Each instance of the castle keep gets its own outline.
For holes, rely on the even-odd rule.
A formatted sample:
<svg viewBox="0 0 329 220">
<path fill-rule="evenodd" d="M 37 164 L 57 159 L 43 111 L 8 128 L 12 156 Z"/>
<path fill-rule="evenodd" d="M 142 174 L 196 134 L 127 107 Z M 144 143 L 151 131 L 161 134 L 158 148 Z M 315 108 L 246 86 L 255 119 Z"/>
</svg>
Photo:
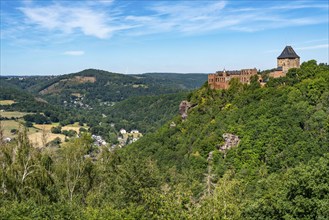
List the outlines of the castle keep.
<svg viewBox="0 0 329 220">
<path fill-rule="evenodd" d="M 227 89 L 229 86 L 229 81 L 234 78 L 238 78 L 240 82 L 248 84 L 250 83 L 250 79 L 253 75 L 257 75 L 257 69 L 256 68 L 252 69 L 246 69 L 230 71 L 217 71 L 216 73 L 208 75 L 208 84 L 211 89 Z M 300 68 L 300 58 L 295 52 L 291 46 L 286 46 L 282 52 L 277 58 L 277 69 L 269 74 L 269 77 L 277 78 L 280 77 L 284 77 L 290 68 Z"/>
<path fill-rule="evenodd" d="M 291 46 L 286 46 L 280 55 L 280 56 L 277 57 L 277 69 L 269 74 L 269 76 L 274 78 L 283 77 L 285 76 L 289 69 L 294 68 L 299 68 L 300 66 L 300 58 L 296 53 Z"/>
<path fill-rule="evenodd" d="M 285 48 L 279 57 L 277 57 L 277 65 L 279 69 L 281 67 L 283 72 L 286 73 L 287 73 L 290 68 L 299 68 L 300 66 L 300 58 L 295 52 L 291 46 L 286 46 Z"/>
</svg>

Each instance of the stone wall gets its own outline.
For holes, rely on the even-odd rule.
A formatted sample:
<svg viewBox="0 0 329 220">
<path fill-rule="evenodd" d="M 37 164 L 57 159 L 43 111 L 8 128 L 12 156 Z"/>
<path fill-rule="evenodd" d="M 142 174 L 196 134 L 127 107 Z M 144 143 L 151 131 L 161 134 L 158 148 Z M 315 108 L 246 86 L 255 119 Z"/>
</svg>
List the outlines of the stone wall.
<svg viewBox="0 0 329 220">
<path fill-rule="evenodd" d="M 238 78 L 241 83 L 250 83 L 250 80 L 251 76 L 256 75 L 257 75 L 257 69 L 253 68 L 255 69 L 243 69 L 239 71 L 228 71 L 218 72 L 214 74 L 209 74 L 208 77 L 208 85 L 209 85 L 211 89 L 228 89 L 229 87 L 229 81 L 234 78 Z"/>
<path fill-rule="evenodd" d="M 269 77 L 276 78 L 287 76 L 285 75 L 287 74 L 282 71 L 278 70 L 276 71 L 274 71 L 269 73 Z"/>
</svg>

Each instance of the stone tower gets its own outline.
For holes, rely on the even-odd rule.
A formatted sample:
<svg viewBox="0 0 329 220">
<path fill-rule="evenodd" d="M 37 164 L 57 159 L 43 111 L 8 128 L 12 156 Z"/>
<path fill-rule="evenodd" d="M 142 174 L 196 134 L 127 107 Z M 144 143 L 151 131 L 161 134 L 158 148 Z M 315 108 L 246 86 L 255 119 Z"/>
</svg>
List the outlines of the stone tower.
<svg viewBox="0 0 329 220">
<path fill-rule="evenodd" d="M 300 58 L 295 52 L 291 46 L 286 46 L 282 52 L 280 56 L 277 57 L 277 63 L 278 69 L 282 69 L 282 70 L 284 74 L 287 73 L 290 68 L 299 68 L 300 66 Z"/>
</svg>

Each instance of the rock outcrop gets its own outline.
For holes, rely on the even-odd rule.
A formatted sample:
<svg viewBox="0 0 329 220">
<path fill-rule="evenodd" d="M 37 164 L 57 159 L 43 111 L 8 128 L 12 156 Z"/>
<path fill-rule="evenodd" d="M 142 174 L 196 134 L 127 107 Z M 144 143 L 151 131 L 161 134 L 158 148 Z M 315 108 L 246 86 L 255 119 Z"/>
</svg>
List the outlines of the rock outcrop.
<svg viewBox="0 0 329 220">
<path fill-rule="evenodd" d="M 224 152 L 226 155 L 226 151 L 232 148 L 237 146 L 239 144 L 240 140 L 238 136 L 233 134 L 228 133 L 224 133 L 223 136 L 223 137 L 225 141 L 224 145 L 223 145 L 219 147 L 219 151 Z"/>
<path fill-rule="evenodd" d="M 187 117 L 188 116 L 187 112 L 188 110 L 191 106 L 191 105 L 187 100 L 186 102 L 185 100 L 181 102 L 179 106 L 179 112 L 183 120 L 185 120 Z"/>
</svg>

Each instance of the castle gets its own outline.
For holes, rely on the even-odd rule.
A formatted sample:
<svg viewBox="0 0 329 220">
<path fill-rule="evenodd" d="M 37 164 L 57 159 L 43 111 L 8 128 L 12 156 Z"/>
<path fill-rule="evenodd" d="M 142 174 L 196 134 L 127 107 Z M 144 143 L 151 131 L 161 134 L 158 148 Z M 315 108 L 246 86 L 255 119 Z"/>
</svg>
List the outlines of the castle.
<svg viewBox="0 0 329 220">
<path fill-rule="evenodd" d="M 226 89 L 229 87 L 229 83 L 231 79 L 236 78 L 242 83 L 249 84 L 251 76 L 257 75 L 257 69 L 256 68 L 252 69 L 245 69 L 230 71 L 217 71 L 216 73 L 208 75 L 208 84 L 211 89 Z M 300 68 L 300 58 L 295 52 L 291 46 L 286 46 L 282 52 L 277 58 L 277 69 L 269 74 L 269 77 L 277 78 L 280 77 L 284 77 L 290 68 Z"/>
</svg>

